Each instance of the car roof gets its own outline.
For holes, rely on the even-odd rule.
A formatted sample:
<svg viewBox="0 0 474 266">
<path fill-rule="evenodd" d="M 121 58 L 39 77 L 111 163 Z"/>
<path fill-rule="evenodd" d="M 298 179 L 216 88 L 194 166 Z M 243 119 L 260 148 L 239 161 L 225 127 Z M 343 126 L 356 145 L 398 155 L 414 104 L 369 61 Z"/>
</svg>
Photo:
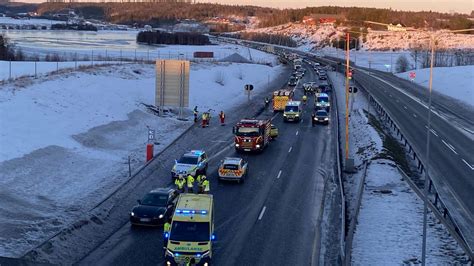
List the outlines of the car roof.
<svg viewBox="0 0 474 266">
<path fill-rule="evenodd" d="M 317 97 L 329 97 L 328 94 L 324 93 L 319 93 L 318 92 Z"/>
<path fill-rule="evenodd" d="M 319 110 L 315 113 L 325 113 L 327 115 L 328 114 L 326 110 L 322 109 Z"/>
<path fill-rule="evenodd" d="M 242 159 L 243 158 L 235 157 L 226 157 L 225 159 L 224 157 L 223 163 L 226 164 L 239 164 Z"/>
</svg>

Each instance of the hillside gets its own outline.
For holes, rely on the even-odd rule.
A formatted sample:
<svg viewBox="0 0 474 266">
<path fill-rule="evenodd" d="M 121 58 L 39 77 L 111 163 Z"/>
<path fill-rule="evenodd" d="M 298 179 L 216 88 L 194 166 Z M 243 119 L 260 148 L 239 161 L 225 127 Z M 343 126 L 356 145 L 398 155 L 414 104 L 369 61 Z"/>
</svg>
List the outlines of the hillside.
<svg viewBox="0 0 474 266">
<path fill-rule="evenodd" d="M 87 18 L 96 18 L 115 23 L 123 23 L 127 24 L 140 23 L 154 24 L 159 23 L 174 23 L 179 20 L 188 19 L 203 21 L 213 18 L 218 18 L 223 23 L 234 23 L 247 26 L 252 25 L 250 18 L 255 17 L 259 20 L 259 27 L 267 27 L 281 25 L 286 23 L 302 21 L 305 16 L 329 15 L 338 19 L 338 23 L 350 23 L 355 26 L 362 26 L 363 21 L 370 20 L 385 23 L 399 22 L 412 27 L 432 27 L 436 29 L 442 29 L 447 28 L 451 29 L 468 28 L 472 26 L 472 21 L 468 20 L 468 15 L 456 14 L 452 15 L 443 13 L 431 12 L 415 12 L 399 11 L 388 9 L 325 6 L 300 9 L 277 9 L 252 6 L 227 5 L 200 3 L 196 4 L 182 3 L 43 3 L 38 6 L 38 13 L 44 15 L 70 8 Z"/>
</svg>

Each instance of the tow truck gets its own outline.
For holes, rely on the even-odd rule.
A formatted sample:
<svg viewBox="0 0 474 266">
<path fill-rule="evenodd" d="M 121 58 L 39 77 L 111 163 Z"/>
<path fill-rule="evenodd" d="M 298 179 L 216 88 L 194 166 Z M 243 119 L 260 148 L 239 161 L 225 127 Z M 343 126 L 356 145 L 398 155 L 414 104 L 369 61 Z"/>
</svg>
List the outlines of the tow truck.
<svg viewBox="0 0 474 266">
<path fill-rule="evenodd" d="M 247 119 L 243 119 L 233 127 L 235 146 L 236 151 L 262 151 L 269 143 L 271 139 L 270 132 L 271 134 L 271 121 L 269 120 Z"/>
<path fill-rule="evenodd" d="M 294 90 L 290 89 L 282 89 L 273 92 L 273 108 L 274 112 L 280 111 L 284 111 L 286 104 L 293 99 L 294 94 Z"/>
<path fill-rule="evenodd" d="M 215 238 L 214 231 L 213 196 L 208 194 L 194 194 L 184 193 L 179 196 L 177 205 L 172 218 L 171 225 L 171 230 L 168 235 L 165 235 L 168 239 L 165 249 L 165 265 L 199 265 L 206 266 L 210 265 L 212 257 L 212 243 Z"/>
</svg>

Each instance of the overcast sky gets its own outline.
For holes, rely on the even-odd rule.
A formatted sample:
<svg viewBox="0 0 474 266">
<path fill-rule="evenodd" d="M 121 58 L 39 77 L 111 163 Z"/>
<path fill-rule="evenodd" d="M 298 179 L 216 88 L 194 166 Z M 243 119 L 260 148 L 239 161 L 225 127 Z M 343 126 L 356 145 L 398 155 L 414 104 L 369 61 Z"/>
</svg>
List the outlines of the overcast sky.
<svg viewBox="0 0 474 266">
<path fill-rule="evenodd" d="M 206 2 L 227 4 L 252 5 L 268 6 L 280 8 L 301 8 L 309 6 L 354 6 L 365 7 L 388 8 L 399 10 L 406 10 L 417 11 L 424 10 L 428 11 L 430 10 L 440 12 L 450 12 L 452 11 L 460 13 L 470 13 L 473 8 L 474 0 L 196 0 L 199 2 Z"/>
</svg>

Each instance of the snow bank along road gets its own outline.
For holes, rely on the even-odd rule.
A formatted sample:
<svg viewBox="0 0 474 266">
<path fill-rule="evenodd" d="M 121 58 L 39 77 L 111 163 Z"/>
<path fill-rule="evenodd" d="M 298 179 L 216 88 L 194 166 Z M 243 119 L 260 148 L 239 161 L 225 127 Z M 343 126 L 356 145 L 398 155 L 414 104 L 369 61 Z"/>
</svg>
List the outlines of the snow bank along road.
<svg viewBox="0 0 474 266">
<path fill-rule="evenodd" d="M 214 262 L 218 265 L 287 265 L 291 264 L 308 265 L 314 258 L 319 259 L 319 246 L 332 244 L 319 242 L 322 207 L 326 180 L 334 175 L 334 156 L 332 126 L 323 126 L 311 127 L 310 117 L 312 105 L 306 105 L 302 123 L 284 124 L 281 113 L 275 114 L 269 110 L 262 110 L 264 94 L 257 96 L 249 106 L 245 103 L 228 112 L 228 125 L 223 127 L 217 126 L 217 120 L 213 120 L 209 128 L 194 127 L 170 147 L 153 162 L 140 182 L 121 198 L 117 199 L 117 205 L 107 215 L 113 219 L 103 220 L 99 227 L 117 226 L 115 231 L 97 242 L 99 233 L 82 237 L 100 245 L 83 247 L 76 245 L 65 246 L 57 253 L 40 247 L 28 255 L 29 259 L 44 260 L 54 263 L 75 262 L 85 265 L 93 264 L 106 265 L 140 265 L 163 263 L 162 240 L 162 228 L 132 228 L 128 222 L 128 213 L 137 200 L 150 190 L 157 187 L 173 187 L 169 172 L 175 159 L 187 150 L 199 148 L 206 150 L 211 158 L 208 173 L 215 202 L 215 222 L 217 239 L 214 252 Z M 260 118 L 273 118 L 273 122 L 279 129 L 280 135 L 262 154 L 238 154 L 249 161 L 250 172 L 245 184 L 218 183 L 216 177 L 219 160 L 227 156 L 236 156 L 233 146 L 233 137 L 231 126 L 242 118 L 256 115 Z M 116 216 L 114 212 L 119 212 L 119 225 L 113 224 Z M 314 78 L 314 73 L 308 73 L 303 82 Z M 302 97 L 302 90 L 297 88 L 296 98 Z M 284 76 L 276 88 L 286 81 L 289 76 Z M 83 254 L 78 259 L 75 254 Z"/>
</svg>

